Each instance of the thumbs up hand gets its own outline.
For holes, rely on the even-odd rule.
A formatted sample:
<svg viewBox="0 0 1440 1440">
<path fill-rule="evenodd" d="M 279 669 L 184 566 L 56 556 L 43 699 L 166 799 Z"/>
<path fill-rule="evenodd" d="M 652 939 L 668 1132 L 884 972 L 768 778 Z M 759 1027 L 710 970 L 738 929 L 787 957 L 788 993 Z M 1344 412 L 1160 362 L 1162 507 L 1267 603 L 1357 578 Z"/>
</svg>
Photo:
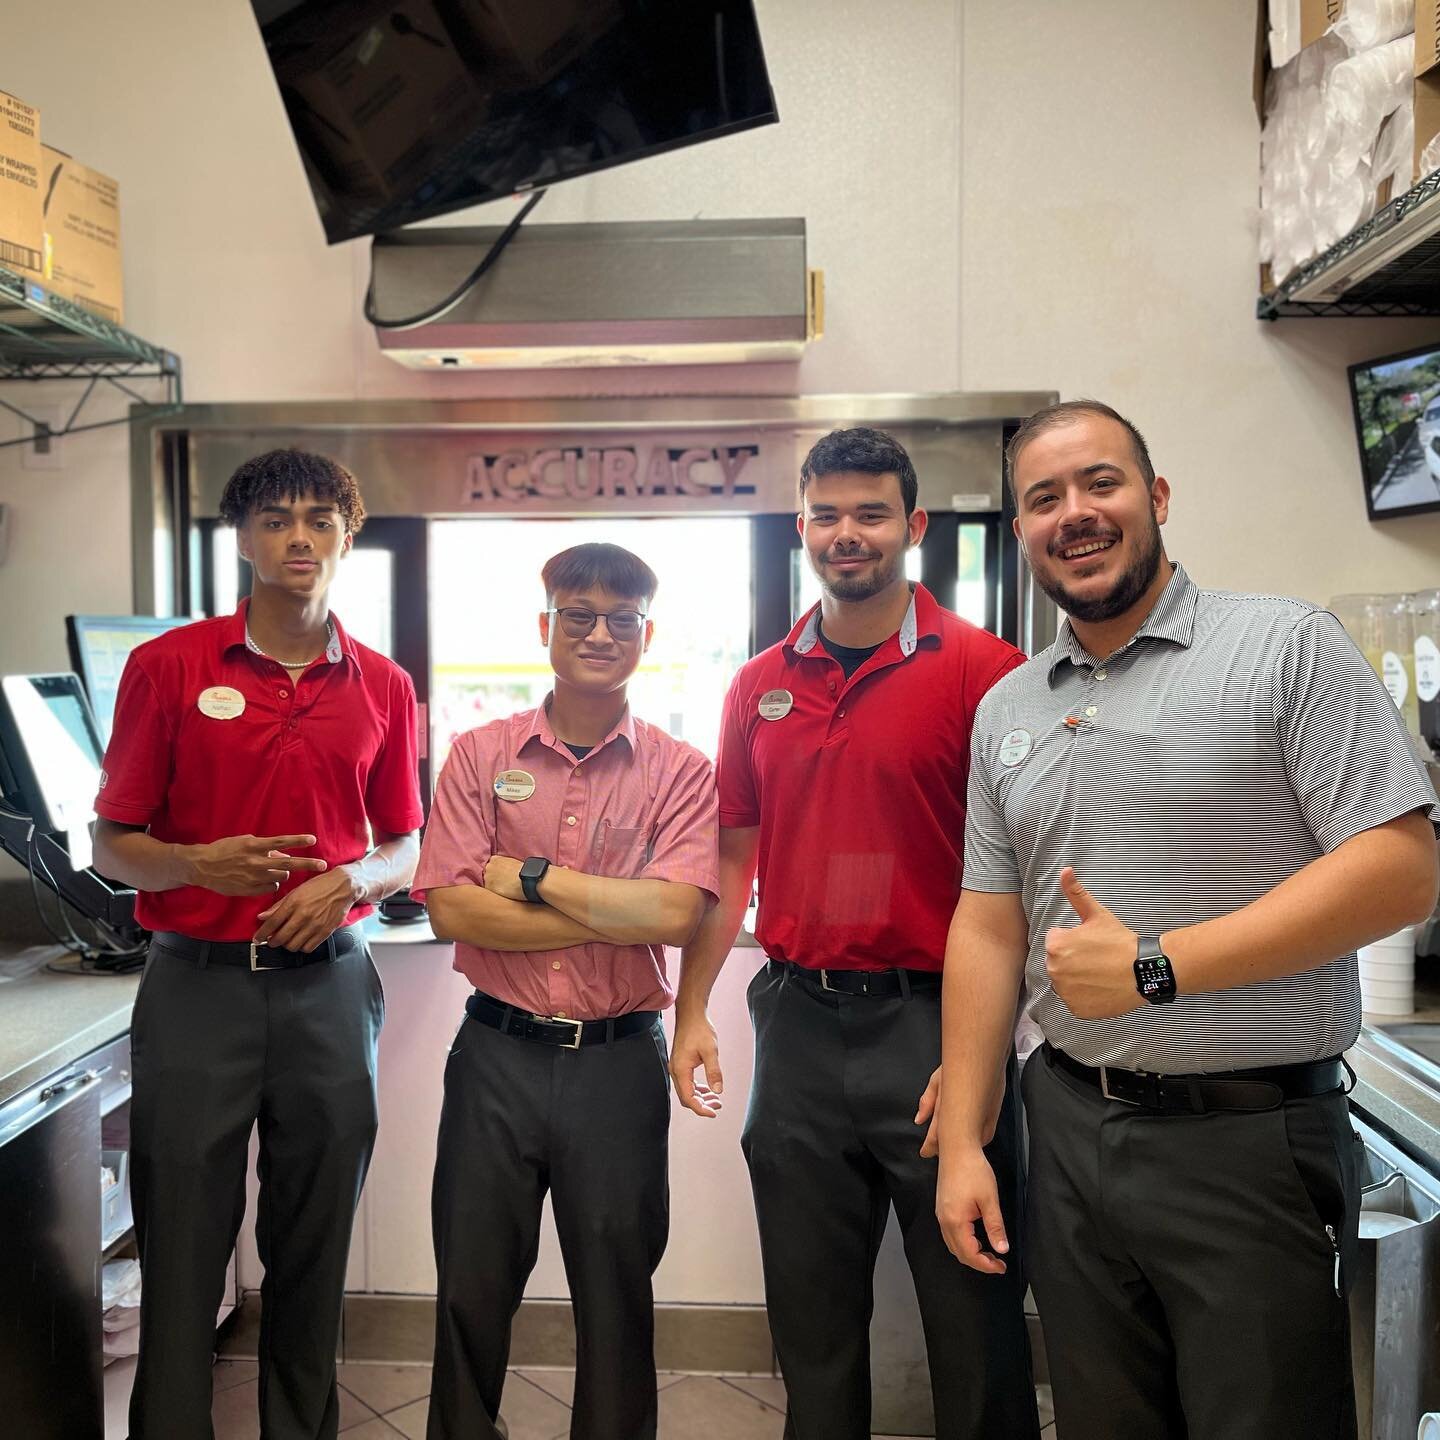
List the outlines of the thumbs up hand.
<svg viewBox="0 0 1440 1440">
<path fill-rule="evenodd" d="M 1051 985 L 1073 1015 L 1083 1019 L 1113 1018 L 1145 1004 L 1136 988 L 1134 968 L 1139 936 L 1124 925 L 1082 885 L 1072 866 L 1060 871 L 1060 887 L 1079 920 L 1078 925 L 1052 928 L 1046 934 L 1046 962 Z"/>
</svg>

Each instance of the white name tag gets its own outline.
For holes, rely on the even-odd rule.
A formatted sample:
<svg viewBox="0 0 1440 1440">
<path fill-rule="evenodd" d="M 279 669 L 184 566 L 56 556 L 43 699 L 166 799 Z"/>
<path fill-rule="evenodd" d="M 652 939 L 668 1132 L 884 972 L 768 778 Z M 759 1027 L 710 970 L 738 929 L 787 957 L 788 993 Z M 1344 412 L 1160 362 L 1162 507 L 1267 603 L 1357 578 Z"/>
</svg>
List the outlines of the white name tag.
<svg viewBox="0 0 1440 1440">
<path fill-rule="evenodd" d="M 1009 768 L 1019 765 L 1029 754 L 1033 745 L 1033 738 L 1028 730 L 1017 728 L 1007 733 L 1000 742 L 999 757 L 1002 765 Z"/>
<path fill-rule="evenodd" d="M 231 720 L 243 714 L 246 708 L 245 698 L 238 690 L 224 686 L 215 686 L 203 690 L 197 700 L 197 708 L 207 717 L 219 720 Z"/>
<path fill-rule="evenodd" d="M 513 769 L 498 773 L 493 783 L 494 792 L 499 799 L 509 802 L 520 802 L 528 799 L 535 793 L 536 783 L 532 774 L 523 770 Z"/>
<path fill-rule="evenodd" d="M 759 716 L 768 721 L 776 721 L 788 715 L 793 707 L 793 695 L 787 689 L 776 689 L 766 692 L 761 696 L 757 706 Z"/>
</svg>

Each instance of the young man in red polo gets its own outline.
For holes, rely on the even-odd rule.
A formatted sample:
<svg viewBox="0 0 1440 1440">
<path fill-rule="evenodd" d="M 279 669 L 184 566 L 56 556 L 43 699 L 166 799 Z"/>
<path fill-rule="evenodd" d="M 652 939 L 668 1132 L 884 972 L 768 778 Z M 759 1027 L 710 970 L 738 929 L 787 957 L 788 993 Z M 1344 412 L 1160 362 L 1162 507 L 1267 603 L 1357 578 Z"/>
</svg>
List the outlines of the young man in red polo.
<svg viewBox="0 0 1440 1440">
<path fill-rule="evenodd" d="M 709 994 L 738 930 L 759 865 L 758 939 L 768 958 L 748 989 L 756 1040 L 754 1081 L 743 1138 L 759 1223 L 769 1320 L 787 1392 L 787 1440 L 866 1440 L 870 1432 L 869 1328 L 875 1258 L 892 1204 L 901 1229 L 925 1328 L 938 1440 L 1026 1440 L 1039 1434 L 1018 1266 L 999 1282 L 969 1272 L 950 1257 L 935 1216 L 936 1162 L 920 1153 L 939 1088 L 941 974 L 948 926 L 960 886 L 971 723 L 981 696 L 1025 657 L 1008 644 L 940 608 L 924 587 L 906 582 L 903 558 L 926 531 L 913 466 L 904 449 L 884 432 L 861 428 L 833 432 L 815 445 L 802 467 L 799 530 L 823 597 L 782 642 L 746 663 L 730 686 L 719 756 L 721 899 L 684 952 L 671 1068 L 681 1101 L 701 1116 L 712 1114 L 721 1084 L 716 1036 L 705 1012 Z M 1007 1220 L 1020 1202 L 1017 1101 L 1007 1086 L 989 1156 L 1003 1184 Z"/>
<path fill-rule="evenodd" d="M 432 1200 L 439 1297 L 428 1440 L 495 1440 L 512 1320 L 536 1257 L 544 1195 L 550 1193 L 575 1313 L 577 1350 L 573 1434 L 576 1440 L 654 1440 L 657 1413 L 651 1280 L 668 1235 L 667 1141 L 670 1105 L 661 1012 L 672 1000 L 663 946 L 684 944 L 716 891 L 716 805 L 712 767 L 701 753 L 630 714 L 625 689 L 651 640 L 655 574 L 637 557 L 614 545 L 586 543 L 551 558 L 542 571 L 547 606 L 539 625 L 555 678 L 545 704 L 468 732 L 455 743 L 439 782 L 414 890 L 425 893 L 436 934 L 456 941 L 455 967 L 475 985 L 448 1061 Z"/>
<path fill-rule="evenodd" d="M 143 1287 L 139 1361 L 130 1410 L 130 1440 L 209 1440 L 214 1329 L 229 1255 L 244 1213 L 247 1154 L 252 1125 L 260 1124 L 258 1243 L 265 1270 L 259 1350 L 259 1419 L 265 1440 L 331 1440 L 339 1430 L 335 1359 L 351 1224 L 376 1134 L 375 1054 L 385 1005 L 359 924 L 375 902 L 406 885 L 416 862 L 420 821 L 415 693 L 409 677 L 387 658 L 349 638 L 328 607 L 328 589 L 365 516 L 354 477 L 328 457 L 280 450 L 245 462 L 227 484 L 220 507 L 254 573 L 252 593 L 233 614 L 174 630 L 134 650 L 123 673 L 97 801 L 96 868 L 140 891 L 136 918 L 154 934 L 132 1024 L 132 1191 Z"/>
</svg>

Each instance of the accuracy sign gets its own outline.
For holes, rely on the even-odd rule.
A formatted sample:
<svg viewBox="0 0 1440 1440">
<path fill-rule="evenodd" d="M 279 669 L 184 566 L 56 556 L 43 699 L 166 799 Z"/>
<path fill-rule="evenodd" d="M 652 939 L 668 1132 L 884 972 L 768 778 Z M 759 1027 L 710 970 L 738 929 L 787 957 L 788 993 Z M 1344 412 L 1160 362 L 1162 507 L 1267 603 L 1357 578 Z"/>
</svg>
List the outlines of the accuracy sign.
<svg viewBox="0 0 1440 1440">
<path fill-rule="evenodd" d="M 606 508 L 661 499 L 698 502 L 694 508 L 753 508 L 760 476 L 758 444 L 704 445 L 657 442 L 645 444 L 594 444 L 507 449 L 471 455 L 467 461 L 462 502 L 464 509 L 505 509 L 532 504 L 539 510 L 559 502 L 597 502 Z"/>
</svg>

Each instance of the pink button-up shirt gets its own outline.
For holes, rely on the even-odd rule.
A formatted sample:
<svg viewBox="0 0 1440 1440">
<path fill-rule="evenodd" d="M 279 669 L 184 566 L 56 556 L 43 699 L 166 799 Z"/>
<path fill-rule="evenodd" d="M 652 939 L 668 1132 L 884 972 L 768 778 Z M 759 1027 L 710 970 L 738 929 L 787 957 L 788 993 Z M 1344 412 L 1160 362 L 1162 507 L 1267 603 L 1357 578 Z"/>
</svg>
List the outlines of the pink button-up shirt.
<svg viewBox="0 0 1440 1440">
<path fill-rule="evenodd" d="M 539 855 L 570 869 L 611 878 L 644 878 L 687 883 L 718 896 L 717 805 L 712 764 L 698 750 L 631 716 L 628 708 L 612 732 L 580 761 L 556 738 L 549 724 L 547 704 L 471 730 L 456 740 L 439 780 L 412 892 L 422 900 L 428 888 L 483 884 L 485 864 L 493 853 L 520 859 Z M 673 999 L 662 945 L 590 943 L 546 952 L 499 952 L 457 942 L 454 965 L 477 989 L 536 1014 L 595 1019 L 668 1006 Z M 505 771 L 524 771 L 535 784 L 528 798 L 507 799 L 497 794 L 496 779 Z M 508 794 L 524 793 L 524 781 L 503 787 Z"/>
</svg>

